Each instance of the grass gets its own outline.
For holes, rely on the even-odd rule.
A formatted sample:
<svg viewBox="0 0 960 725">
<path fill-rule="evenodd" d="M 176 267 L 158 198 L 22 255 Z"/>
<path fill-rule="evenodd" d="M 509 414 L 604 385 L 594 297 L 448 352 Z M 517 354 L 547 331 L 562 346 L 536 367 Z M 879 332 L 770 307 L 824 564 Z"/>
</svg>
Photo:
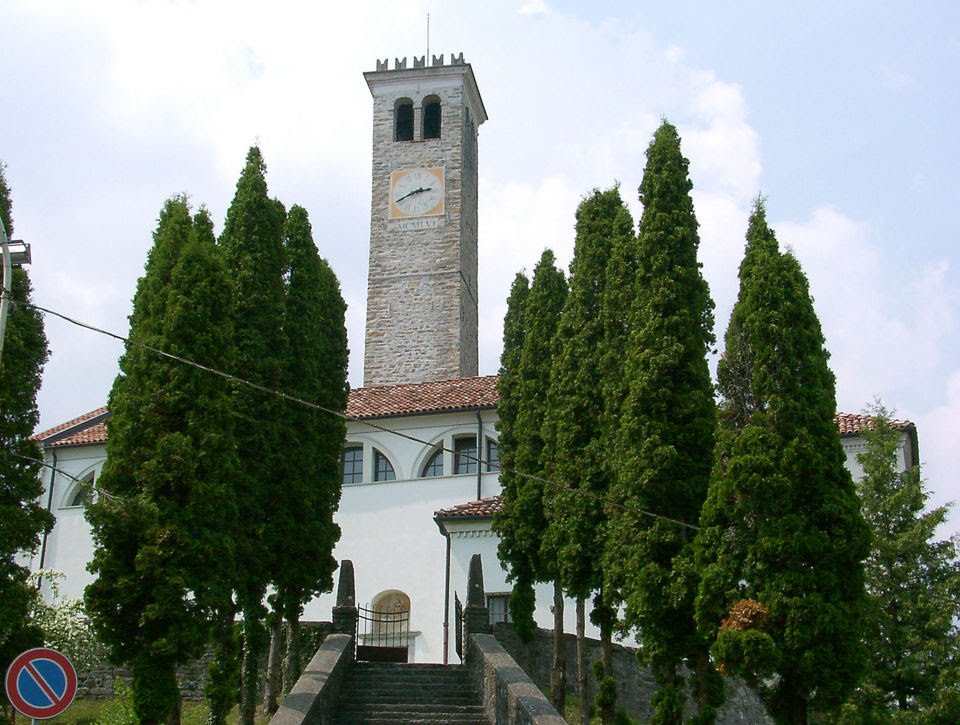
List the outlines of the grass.
<svg viewBox="0 0 960 725">
<path fill-rule="evenodd" d="M 114 719 L 105 716 L 108 706 L 112 701 L 85 699 L 77 699 L 62 715 L 43 721 L 45 723 L 64 725 L 94 725 L 105 718 L 116 724 Z M 181 719 L 182 725 L 205 725 L 208 713 L 208 709 L 205 702 L 189 701 L 184 701 Z M 228 716 L 226 721 L 230 725 L 235 725 L 238 721 L 238 708 L 234 708 Z M 17 713 L 15 725 L 30 725 L 31 720 Z M 258 714 L 255 721 L 257 725 L 265 725 L 270 721 L 270 717 Z"/>
</svg>

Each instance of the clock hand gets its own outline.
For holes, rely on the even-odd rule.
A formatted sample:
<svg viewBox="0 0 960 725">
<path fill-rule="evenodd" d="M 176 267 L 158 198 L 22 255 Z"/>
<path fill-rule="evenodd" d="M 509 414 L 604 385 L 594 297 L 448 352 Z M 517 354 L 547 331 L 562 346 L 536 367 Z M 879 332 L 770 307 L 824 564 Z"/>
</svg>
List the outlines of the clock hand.
<svg viewBox="0 0 960 725">
<path fill-rule="evenodd" d="M 395 204 L 407 198 L 416 194 L 427 192 L 433 190 L 429 186 L 428 188 L 420 187 L 396 199 Z"/>
</svg>

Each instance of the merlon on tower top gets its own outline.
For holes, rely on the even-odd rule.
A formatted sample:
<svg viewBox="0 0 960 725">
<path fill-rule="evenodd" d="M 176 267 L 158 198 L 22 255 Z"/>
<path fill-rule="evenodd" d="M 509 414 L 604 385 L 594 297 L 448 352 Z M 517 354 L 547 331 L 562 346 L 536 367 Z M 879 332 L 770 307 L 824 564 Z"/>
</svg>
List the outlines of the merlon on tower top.
<svg viewBox="0 0 960 725">
<path fill-rule="evenodd" d="M 426 55 L 418 57 L 414 56 L 412 59 L 414 69 L 426 68 Z M 376 72 L 389 71 L 389 57 L 381 61 L 377 58 L 376 65 Z M 394 63 L 394 70 L 407 70 L 407 57 L 403 58 L 395 58 Z M 457 55 L 451 54 L 451 65 L 465 65 L 462 51 Z M 431 67 L 440 67 L 444 66 L 444 53 L 439 56 L 433 55 L 432 60 Z"/>
</svg>

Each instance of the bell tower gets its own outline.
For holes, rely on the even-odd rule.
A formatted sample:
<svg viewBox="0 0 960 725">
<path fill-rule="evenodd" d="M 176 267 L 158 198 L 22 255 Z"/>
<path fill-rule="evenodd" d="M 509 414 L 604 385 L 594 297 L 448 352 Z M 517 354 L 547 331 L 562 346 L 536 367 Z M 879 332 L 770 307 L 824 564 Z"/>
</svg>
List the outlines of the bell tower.
<svg viewBox="0 0 960 725">
<path fill-rule="evenodd" d="M 470 65 L 464 62 L 462 53 L 445 65 L 443 55 L 433 57 L 429 67 L 425 56 L 413 59 L 413 68 L 407 68 L 407 59 L 396 59 L 392 70 L 387 61 L 377 62 L 377 70 L 363 74 L 373 98 L 373 124 L 371 221 L 364 368 L 364 387 L 475 376 L 478 370 L 477 256 L 478 252 L 477 219 L 478 187 L 477 145 L 478 127 L 488 118 Z"/>
</svg>

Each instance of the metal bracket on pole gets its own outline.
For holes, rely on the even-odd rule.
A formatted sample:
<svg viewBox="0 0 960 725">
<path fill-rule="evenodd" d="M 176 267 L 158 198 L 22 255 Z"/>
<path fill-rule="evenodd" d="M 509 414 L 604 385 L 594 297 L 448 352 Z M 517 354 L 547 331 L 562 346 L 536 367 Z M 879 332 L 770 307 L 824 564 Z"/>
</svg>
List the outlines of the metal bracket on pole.
<svg viewBox="0 0 960 725">
<path fill-rule="evenodd" d="M 5 335 L 5 329 L 12 297 L 12 267 L 14 263 L 21 264 L 29 264 L 31 261 L 30 246 L 18 240 L 9 240 L 2 220 L 0 220 L 0 249 L 2 249 L 3 278 L 2 282 L 3 286 L 0 292 L 0 364 L 2 364 L 3 343 Z M 10 243 L 18 245 L 19 249 L 11 253 L 10 248 Z"/>
</svg>

